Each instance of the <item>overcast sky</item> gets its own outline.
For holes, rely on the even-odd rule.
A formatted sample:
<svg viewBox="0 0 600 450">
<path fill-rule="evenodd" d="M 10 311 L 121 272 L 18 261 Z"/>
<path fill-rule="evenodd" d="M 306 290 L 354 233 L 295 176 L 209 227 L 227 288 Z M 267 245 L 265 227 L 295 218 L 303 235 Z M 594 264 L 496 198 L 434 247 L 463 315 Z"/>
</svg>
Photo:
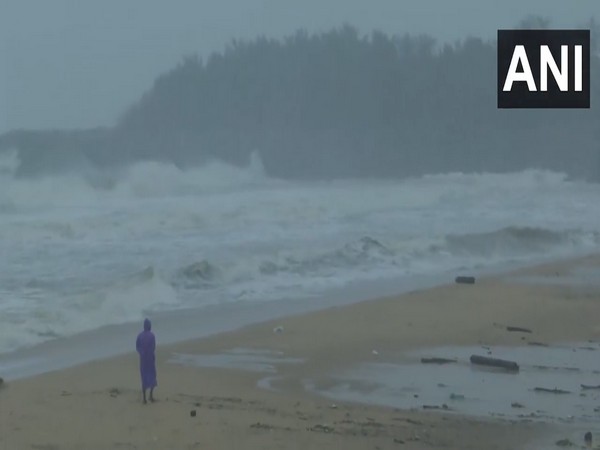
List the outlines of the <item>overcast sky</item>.
<svg viewBox="0 0 600 450">
<path fill-rule="evenodd" d="M 551 18 L 553 27 L 572 27 L 583 23 L 593 16 L 600 21 L 600 0 L 168 0 L 0 0 L 0 132 L 15 128 L 69 128 L 111 125 L 124 109 L 150 88 L 157 75 L 173 67 L 186 54 L 197 53 L 204 57 L 214 51 L 220 51 L 232 38 L 251 38 L 261 35 L 280 37 L 301 28 L 320 32 L 347 22 L 365 33 L 378 29 L 389 33 L 426 32 L 443 41 L 453 41 L 469 35 L 494 38 L 498 28 L 512 28 L 525 16 L 532 13 Z"/>
</svg>

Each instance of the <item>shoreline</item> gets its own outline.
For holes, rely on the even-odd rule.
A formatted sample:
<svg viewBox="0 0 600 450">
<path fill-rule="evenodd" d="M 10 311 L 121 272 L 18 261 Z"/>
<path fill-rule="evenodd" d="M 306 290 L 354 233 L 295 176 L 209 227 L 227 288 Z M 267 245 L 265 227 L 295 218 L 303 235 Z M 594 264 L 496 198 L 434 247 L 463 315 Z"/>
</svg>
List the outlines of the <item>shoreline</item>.
<svg viewBox="0 0 600 450">
<path fill-rule="evenodd" d="M 249 326 L 283 318 L 392 297 L 402 296 L 412 291 L 453 285 L 455 275 L 474 275 L 478 280 L 504 276 L 510 273 L 548 265 L 575 263 L 582 259 L 593 257 L 597 253 L 585 253 L 578 255 L 571 255 L 560 258 L 547 257 L 515 262 L 505 262 L 472 270 L 451 270 L 431 275 L 416 275 L 394 279 L 372 280 L 353 283 L 343 288 L 328 291 L 317 296 L 303 297 L 287 301 L 273 300 L 265 302 L 232 303 L 159 312 L 149 315 L 161 329 L 161 344 L 170 345 L 236 331 Z M 49 340 L 32 346 L 20 348 L 6 353 L 0 353 L 0 375 L 6 380 L 18 380 L 57 370 L 61 370 L 95 361 L 127 354 L 131 350 L 121 345 L 138 331 L 139 325 L 137 321 L 105 326 L 72 335 Z"/>
<path fill-rule="evenodd" d="M 378 448 L 428 448 L 482 449 L 487 442 L 499 449 L 539 449 L 567 435 L 575 443 L 581 428 L 505 418 L 473 417 L 460 413 L 448 414 L 411 408 L 406 409 L 325 397 L 321 393 L 340 384 L 333 375 L 367 364 L 405 364 L 409 352 L 448 346 L 520 347 L 534 341 L 549 343 L 600 341 L 600 329 L 593 319 L 600 314 L 600 284 L 591 283 L 600 273 L 600 255 L 588 256 L 514 270 L 481 278 L 473 285 L 446 284 L 430 288 L 417 289 L 402 294 L 283 317 L 196 339 L 164 345 L 157 328 L 158 404 L 145 406 L 140 403 L 136 357 L 132 350 L 125 354 L 18 380 L 9 380 L 0 392 L 0 443 L 9 448 L 36 446 L 65 449 L 86 448 L 244 448 L 255 449 L 340 447 L 351 449 Z M 494 324 L 508 324 L 531 328 L 532 334 L 510 333 Z M 362 392 L 372 396 L 376 388 L 369 379 L 357 385 Z M 413 381 L 402 370 L 398 378 L 405 384 Z M 319 387 L 314 393 L 307 389 L 307 383 Z M 190 417 L 191 410 L 197 411 L 197 419 Z"/>
<path fill-rule="evenodd" d="M 170 346 L 241 330 L 249 326 L 290 317 L 363 302 L 378 298 L 400 295 L 412 290 L 426 289 L 448 283 L 447 279 L 439 274 L 429 276 L 415 276 L 409 279 L 363 282 L 336 291 L 330 295 L 300 298 L 288 301 L 275 300 L 256 303 L 252 302 L 246 303 L 235 302 L 198 308 L 158 312 L 150 316 L 153 322 L 155 330 L 160 330 L 160 345 Z M 130 341 L 139 331 L 141 321 L 105 326 L 73 335 L 50 340 L 36 345 L 0 354 L 0 371 L 7 380 L 15 380 L 24 379 L 93 362 L 122 356 L 130 352 L 132 348 L 126 348 L 122 344 Z M 368 295 L 375 289 L 379 292 L 377 296 Z"/>
</svg>

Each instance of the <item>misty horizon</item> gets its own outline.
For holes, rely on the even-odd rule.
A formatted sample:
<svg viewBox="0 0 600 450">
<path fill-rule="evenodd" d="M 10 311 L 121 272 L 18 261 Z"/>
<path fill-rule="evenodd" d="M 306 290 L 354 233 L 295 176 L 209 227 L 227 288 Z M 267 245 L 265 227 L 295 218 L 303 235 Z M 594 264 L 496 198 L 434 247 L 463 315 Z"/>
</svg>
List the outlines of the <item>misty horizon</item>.
<svg viewBox="0 0 600 450">
<path fill-rule="evenodd" d="M 368 36 L 350 24 L 321 33 L 298 32 L 282 39 L 261 38 L 234 41 L 223 51 L 204 59 L 197 55 L 189 56 L 156 78 L 151 88 L 124 109 L 113 127 L 84 130 L 16 131 L 0 135 L 0 150 L 18 149 L 20 163 L 15 175 L 22 176 L 120 168 L 142 161 L 166 162 L 180 168 L 198 167 L 214 160 L 245 168 L 257 152 L 268 176 L 285 179 L 398 178 L 434 173 L 511 172 L 534 168 L 554 171 L 589 180 L 600 178 L 600 154 L 598 150 L 598 110 L 498 110 L 496 101 L 497 49 L 493 39 L 470 38 L 440 47 L 432 36 L 374 32 Z M 600 62 L 598 55 L 592 55 L 590 94 L 592 106 L 600 99 L 600 85 L 597 73 Z M 522 28 L 542 28 L 549 25 L 543 18 L 529 17 L 519 23 Z"/>
<path fill-rule="evenodd" d="M 561 1 L 504 2 L 502 6 L 490 1 L 460 0 L 449 5 L 445 2 L 397 2 L 384 0 L 366 5 L 360 1 L 306 2 L 301 7 L 283 2 L 241 2 L 231 0 L 220 6 L 208 3 L 200 7 L 188 1 L 179 2 L 167 8 L 159 3 L 146 2 L 138 8 L 131 4 L 125 8 L 112 2 L 104 2 L 102 6 L 85 7 L 64 0 L 47 5 L 35 5 L 35 10 L 44 21 L 33 21 L 26 2 L 5 2 L 0 21 L 0 133 L 16 129 L 44 130 L 55 129 L 84 129 L 113 126 L 123 112 L 151 87 L 157 77 L 173 68 L 186 56 L 196 53 L 205 60 L 214 52 L 220 53 L 234 40 L 249 41 L 261 36 L 280 40 L 302 28 L 309 33 L 322 32 L 347 24 L 354 26 L 364 35 L 376 30 L 389 34 L 429 34 L 442 45 L 472 36 L 494 40 L 497 28 L 511 28 L 530 14 L 549 18 L 552 27 L 576 27 L 595 17 L 600 17 L 600 3 L 589 1 L 578 2 L 577 6 Z"/>
</svg>

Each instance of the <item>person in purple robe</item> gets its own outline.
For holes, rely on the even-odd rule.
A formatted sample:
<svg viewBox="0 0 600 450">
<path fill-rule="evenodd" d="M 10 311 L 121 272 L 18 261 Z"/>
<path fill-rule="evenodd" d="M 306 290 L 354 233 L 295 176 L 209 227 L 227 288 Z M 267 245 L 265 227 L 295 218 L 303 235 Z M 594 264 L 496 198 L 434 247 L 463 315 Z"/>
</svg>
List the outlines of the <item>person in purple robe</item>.
<svg viewBox="0 0 600 450">
<path fill-rule="evenodd" d="M 157 379 L 155 361 L 155 353 L 156 343 L 155 336 L 151 330 L 151 323 L 149 319 L 145 319 L 144 324 L 144 330 L 138 334 L 136 341 L 136 349 L 140 358 L 140 370 L 143 398 L 143 402 L 147 404 L 146 395 L 146 390 L 150 389 L 149 398 L 150 402 L 154 402 L 153 391 L 157 384 Z"/>
</svg>

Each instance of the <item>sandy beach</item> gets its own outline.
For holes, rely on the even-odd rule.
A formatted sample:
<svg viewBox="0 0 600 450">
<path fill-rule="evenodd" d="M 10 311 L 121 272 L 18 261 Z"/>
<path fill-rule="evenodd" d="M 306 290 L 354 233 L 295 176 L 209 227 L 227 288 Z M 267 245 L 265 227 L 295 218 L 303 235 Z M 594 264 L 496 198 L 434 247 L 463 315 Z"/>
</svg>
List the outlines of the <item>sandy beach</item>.
<svg viewBox="0 0 600 450">
<path fill-rule="evenodd" d="M 418 408 L 406 409 L 327 398 L 307 390 L 307 384 L 324 391 L 333 383 L 331 375 L 362 364 L 379 363 L 400 364 L 408 359 L 407 353 L 430 348 L 472 346 L 484 349 L 496 346 L 517 347 L 541 344 L 550 346 L 586 342 L 593 346 L 600 337 L 600 282 L 600 257 L 592 256 L 570 261 L 551 264 L 479 280 L 474 285 L 452 284 L 276 320 L 201 339 L 164 346 L 160 345 L 160 324 L 156 322 L 158 383 L 156 404 L 142 405 L 139 388 L 138 361 L 135 352 L 21 380 L 7 380 L 0 390 L 0 448 L 9 450 L 26 449 L 313 449 L 332 448 L 359 449 L 517 449 L 540 448 L 538 442 L 556 441 L 564 430 L 558 424 L 526 419 L 474 417 L 459 412 L 448 413 Z M 506 326 L 526 327 L 531 333 L 508 332 Z M 423 370 L 435 371 L 441 368 L 432 365 Z M 588 360 L 597 357 L 590 348 Z"/>
</svg>

